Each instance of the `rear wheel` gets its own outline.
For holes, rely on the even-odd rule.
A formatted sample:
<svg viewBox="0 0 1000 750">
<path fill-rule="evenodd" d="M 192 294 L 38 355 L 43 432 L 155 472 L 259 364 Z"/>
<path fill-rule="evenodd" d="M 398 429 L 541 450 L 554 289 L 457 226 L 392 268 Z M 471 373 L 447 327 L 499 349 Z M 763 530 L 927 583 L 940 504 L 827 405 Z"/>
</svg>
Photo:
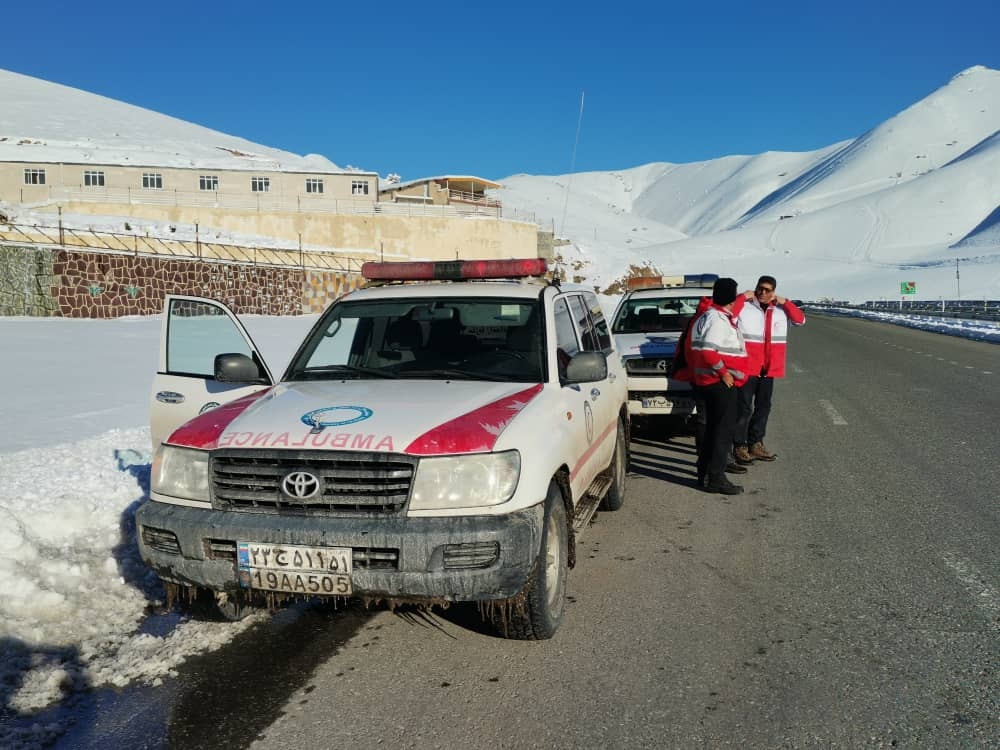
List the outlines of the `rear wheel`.
<svg viewBox="0 0 1000 750">
<path fill-rule="evenodd" d="M 504 637 L 525 640 L 539 640 L 551 638 L 561 622 L 564 613 L 568 572 L 568 546 L 569 536 L 566 511 L 561 492 L 554 480 L 550 484 L 547 496 L 540 548 L 533 571 L 525 588 L 518 598 L 493 609 L 492 620 Z"/>
<path fill-rule="evenodd" d="M 627 435 L 623 420 L 619 416 L 616 440 L 611 468 L 612 476 L 612 483 L 602 500 L 601 508 L 610 511 L 616 511 L 622 507 L 625 496 L 625 481 L 627 473 Z"/>
</svg>

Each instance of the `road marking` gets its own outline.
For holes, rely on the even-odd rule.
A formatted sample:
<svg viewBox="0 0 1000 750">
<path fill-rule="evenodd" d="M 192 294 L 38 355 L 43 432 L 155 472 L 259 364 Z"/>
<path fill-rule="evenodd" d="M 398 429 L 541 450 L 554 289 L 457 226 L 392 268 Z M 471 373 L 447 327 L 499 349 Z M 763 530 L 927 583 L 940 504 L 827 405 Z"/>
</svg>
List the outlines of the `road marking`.
<svg viewBox="0 0 1000 750">
<path fill-rule="evenodd" d="M 953 572 L 986 616 L 991 630 L 1000 632 L 1000 593 L 986 582 L 986 577 L 969 561 L 954 553 L 946 552 L 941 554 L 943 561 Z"/>
<path fill-rule="evenodd" d="M 840 415 L 832 404 L 832 403 L 827 400 L 820 400 L 819 403 L 822 408 L 827 412 L 827 415 L 831 418 L 833 425 L 847 425 L 847 421 Z"/>
<path fill-rule="evenodd" d="M 806 372 L 806 371 L 796 364 L 795 363 L 791 363 L 791 368 L 793 372 L 800 374 Z"/>
<path fill-rule="evenodd" d="M 956 361 L 951 360 L 950 362 L 949 360 L 949 364 L 957 366 L 959 363 Z"/>
</svg>

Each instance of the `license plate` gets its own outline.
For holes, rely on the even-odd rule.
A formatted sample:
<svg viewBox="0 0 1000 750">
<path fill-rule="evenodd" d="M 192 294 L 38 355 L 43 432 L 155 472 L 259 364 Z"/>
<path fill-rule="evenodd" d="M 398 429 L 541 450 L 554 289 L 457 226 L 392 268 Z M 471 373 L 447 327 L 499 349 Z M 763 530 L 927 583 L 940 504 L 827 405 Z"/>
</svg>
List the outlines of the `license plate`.
<svg viewBox="0 0 1000 750">
<path fill-rule="evenodd" d="M 352 594 L 352 549 L 346 548 L 316 547 L 249 542 L 237 542 L 237 554 L 239 583 L 244 588 L 322 596 L 343 596 Z"/>
<path fill-rule="evenodd" d="M 693 399 L 683 398 L 676 398 L 655 397 L 651 398 L 646 398 L 642 399 L 642 407 L 646 409 L 693 410 L 694 406 Z"/>
</svg>

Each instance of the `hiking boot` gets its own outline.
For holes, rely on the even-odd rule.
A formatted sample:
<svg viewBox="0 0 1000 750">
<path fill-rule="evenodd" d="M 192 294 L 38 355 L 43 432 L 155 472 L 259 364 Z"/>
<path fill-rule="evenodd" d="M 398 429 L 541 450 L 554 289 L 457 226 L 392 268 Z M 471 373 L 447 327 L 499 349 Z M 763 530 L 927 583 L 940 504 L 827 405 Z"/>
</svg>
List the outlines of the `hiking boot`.
<svg viewBox="0 0 1000 750">
<path fill-rule="evenodd" d="M 746 445 L 737 445 L 734 449 L 734 456 L 736 463 L 742 466 L 747 466 L 752 464 L 754 460 L 749 451 Z"/>
<path fill-rule="evenodd" d="M 748 472 L 747 468 L 736 463 L 731 462 L 726 465 L 725 472 L 727 473 L 740 474 L 744 474 Z"/>
<path fill-rule="evenodd" d="M 717 480 L 709 479 L 705 487 L 706 491 L 710 493 L 715 493 L 727 495 L 735 495 L 743 493 L 743 487 L 732 483 L 728 479 L 723 476 L 722 478 Z"/>
<path fill-rule="evenodd" d="M 773 461 L 777 458 L 777 454 L 769 453 L 762 442 L 758 441 L 751 446 L 749 453 L 752 458 L 767 461 Z"/>
</svg>

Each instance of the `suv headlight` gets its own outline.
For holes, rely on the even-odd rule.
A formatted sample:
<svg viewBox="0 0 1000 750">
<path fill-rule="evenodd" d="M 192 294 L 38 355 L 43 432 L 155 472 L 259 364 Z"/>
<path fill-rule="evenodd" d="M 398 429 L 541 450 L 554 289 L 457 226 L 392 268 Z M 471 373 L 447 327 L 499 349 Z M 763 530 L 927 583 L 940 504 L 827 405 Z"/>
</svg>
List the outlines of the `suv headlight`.
<svg viewBox="0 0 1000 750">
<path fill-rule="evenodd" d="M 210 502 L 208 468 L 209 452 L 161 444 L 155 455 L 151 470 L 151 491 L 160 494 L 180 498 L 205 502 Z"/>
<path fill-rule="evenodd" d="M 519 479 L 520 465 L 520 454 L 516 450 L 499 453 L 489 453 L 442 457 L 422 458 L 418 465 L 409 506 L 411 510 L 451 509 L 498 505 L 507 501 L 513 496 Z"/>
</svg>

